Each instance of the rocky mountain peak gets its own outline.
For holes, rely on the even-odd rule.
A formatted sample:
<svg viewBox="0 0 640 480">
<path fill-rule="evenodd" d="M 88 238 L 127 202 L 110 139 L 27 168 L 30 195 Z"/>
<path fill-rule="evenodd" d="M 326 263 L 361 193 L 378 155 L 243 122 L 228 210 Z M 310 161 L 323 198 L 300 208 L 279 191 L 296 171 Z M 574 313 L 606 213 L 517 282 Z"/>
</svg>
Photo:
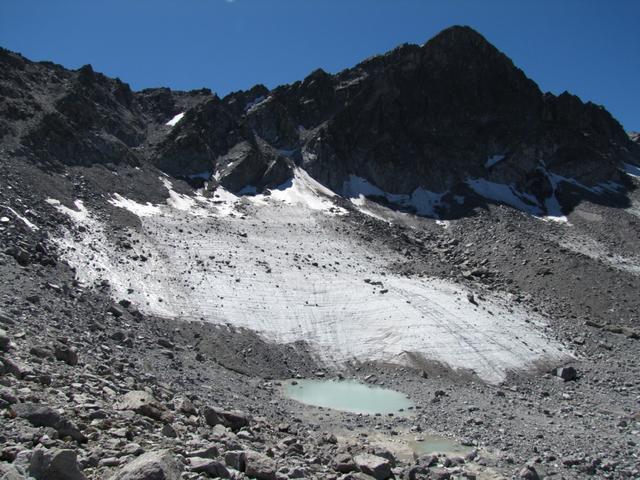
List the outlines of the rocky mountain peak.
<svg viewBox="0 0 640 480">
<path fill-rule="evenodd" d="M 261 85 L 220 98 L 207 89 L 183 93 L 160 88 L 133 92 L 125 82 L 98 74 L 88 64 L 74 72 L 48 63 L 33 63 L 12 52 L 1 51 L 0 60 L 7 66 L 0 80 L 5 95 L 0 123 L 3 142 L 17 153 L 51 165 L 148 162 L 179 178 L 214 177 L 223 185 L 260 188 L 286 182 L 292 174 L 291 163 L 305 169 L 315 179 L 340 195 L 354 176 L 391 195 L 412 195 L 419 190 L 439 195 L 475 194 L 467 191 L 470 182 L 479 181 L 510 188 L 541 203 L 536 208 L 543 210 L 547 199 L 557 190 L 557 177 L 570 178 L 589 188 L 606 183 L 620 183 L 620 166 L 624 163 L 640 163 L 640 149 L 606 110 L 565 92 L 558 96 L 544 93 L 508 58 L 471 27 L 453 25 L 420 46 L 406 44 L 333 75 L 319 68 L 300 81 L 271 90 Z"/>
<path fill-rule="evenodd" d="M 496 54 L 500 53 L 484 36 L 471 27 L 463 25 L 454 25 L 443 30 L 427 41 L 423 45 L 423 50 L 436 49 L 446 52 L 452 52 L 455 56 L 467 54 L 473 55 L 488 54 L 486 53 Z"/>
</svg>

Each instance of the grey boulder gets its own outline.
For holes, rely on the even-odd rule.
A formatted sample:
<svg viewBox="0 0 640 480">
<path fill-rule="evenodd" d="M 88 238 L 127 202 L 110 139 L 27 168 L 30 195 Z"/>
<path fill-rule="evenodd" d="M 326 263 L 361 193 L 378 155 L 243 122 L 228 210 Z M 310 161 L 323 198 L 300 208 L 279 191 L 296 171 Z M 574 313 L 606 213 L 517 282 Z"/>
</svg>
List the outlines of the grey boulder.
<svg viewBox="0 0 640 480">
<path fill-rule="evenodd" d="M 0 462 L 0 480 L 26 480 L 26 477 L 14 465 L 2 462 Z"/>
<path fill-rule="evenodd" d="M 139 414 L 152 418 L 156 420 L 160 420 L 167 409 L 164 405 L 157 401 L 153 395 L 145 391 L 140 390 L 138 391 L 131 391 L 124 395 L 120 402 L 116 404 L 115 408 L 119 410 L 131 410 Z"/>
<path fill-rule="evenodd" d="M 258 480 L 275 480 L 276 476 L 276 464 L 274 460 L 263 454 L 251 451 L 247 451 L 245 454 L 245 473 L 248 477 L 257 479 Z"/>
<path fill-rule="evenodd" d="M 378 480 L 385 480 L 391 477 L 392 473 L 390 463 L 388 459 L 376 455 L 366 454 L 355 455 L 354 460 L 360 471 L 377 479 Z"/>
<path fill-rule="evenodd" d="M 203 413 L 206 423 L 210 426 L 222 425 L 236 431 L 241 428 L 249 425 L 249 415 L 237 410 L 227 411 L 211 407 L 205 407 Z"/>
<path fill-rule="evenodd" d="M 173 453 L 169 450 L 158 450 L 146 453 L 125 465 L 118 473 L 111 477 L 111 480 L 178 480 L 181 478 L 182 466 L 176 459 Z"/>
<path fill-rule="evenodd" d="M 40 427 L 50 427 L 55 429 L 61 437 L 68 436 L 79 442 L 87 442 L 86 438 L 75 425 L 70 421 L 51 408 L 43 405 L 32 403 L 19 403 L 12 406 L 11 409 L 16 416 L 28 420 L 33 426 Z"/>
<path fill-rule="evenodd" d="M 189 470 L 196 473 L 203 473 L 215 478 L 230 478 L 230 474 L 227 468 L 220 462 L 209 458 L 197 457 L 193 457 L 189 459 L 190 466 Z"/>
<path fill-rule="evenodd" d="M 24 470 L 32 478 L 39 480 L 87 480 L 78 465 L 76 452 L 68 449 L 47 449 L 38 447 L 32 451 L 21 452 L 16 459 L 15 463 Z"/>
</svg>

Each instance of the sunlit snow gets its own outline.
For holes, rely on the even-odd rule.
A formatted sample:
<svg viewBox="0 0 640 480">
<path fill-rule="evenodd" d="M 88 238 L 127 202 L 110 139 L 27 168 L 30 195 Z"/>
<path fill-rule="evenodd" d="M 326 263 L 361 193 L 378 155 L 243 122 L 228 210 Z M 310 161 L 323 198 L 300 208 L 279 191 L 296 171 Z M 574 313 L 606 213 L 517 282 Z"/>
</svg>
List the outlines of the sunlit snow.
<svg viewBox="0 0 640 480">
<path fill-rule="evenodd" d="M 348 179 L 343 185 L 343 195 L 351 200 L 356 206 L 364 206 L 363 200 L 368 197 L 378 197 L 385 198 L 388 202 L 404 208 L 408 208 L 414 210 L 418 215 L 432 217 L 437 217 L 436 208 L 441 205 L 443 194 L 432 192 L 421 187 L 415 189 L 411 195 L 405 194 L 394 194 L 385 192 L 365 179 L 351 174 Z"/>
<path fill-rule="evenodd" d="M 523 192 L 518 191 L 514 186 L 492 182 L 485 179 L 469 179 L 467 183 L 471 189 L 475 191 L 478 195 L 497 202 L 506 204 L 530 214 L 538 216 L 543 213 L 534 197 Z"/>
<path fill-rule="evenodd" d="M 419 359 L 444 363 L 455 369 L 470 369 L 489 382 L 501 382 L 508 371 L 531 367 L 540 361 L 557 361 L 571 354 L 546 334 L 542 318 L 515 306 L 507 296 L 494 295 L 476 305 L 467 302 L 466 290 L 451 283 L 429 278 L 411 278 L 389 273 L 386 265 L 394 259 L 394 251 L 381 254 L 330 227 L 337 219 L 330 214 L 331 194 L 299 170 L 288 188 L 274 189 L 271 194 L 240 198 L 221 189 L 214 198 L 176 194 L 167 178 L 168 200 L 162 205 L 144 205 L 113 196 L 111 204 L 139 215 L 143 228 L 130 230 L 133 249 L 124 254 L 105 233 L 105 228 L 96 214 L 88 211 L 80 201 L 76 202 L 77 210 L 55 206 L 88 229 L 56 239 L 64 257 L 75 268 L 80 281 L 89 286 L 108 279 L 115 299 L 127 297 L 148 314 L 250 328 L 270 341 L 286 343 L 306 341 L 321 361 L 337 365 L 354 360 L 376 360 L 412 365 Z M 231 210 L 242 207 L 242 215 L 220 215 L 220 205 Z M 382 286 L 364 281 L 370 279 L 382 282 Z"/>
<path fill-rule="evenodd" d="M 185 113 L 186 112 L 182 112 L 176 115 L 167 122 L 166 123 L 167 126 L 171 126 L 172 127 L 174 126 L 184 117 Z"/>
<path fill-rule="evenodd" d="M 116 193 L 109 201 L 112 205 L 129 210 L 131 212 L 141 217 L 153 215 L 160 213 L 160 208 L 147 202 L 146 204 L 142 204 L 126 198 Z"/>
</svg>

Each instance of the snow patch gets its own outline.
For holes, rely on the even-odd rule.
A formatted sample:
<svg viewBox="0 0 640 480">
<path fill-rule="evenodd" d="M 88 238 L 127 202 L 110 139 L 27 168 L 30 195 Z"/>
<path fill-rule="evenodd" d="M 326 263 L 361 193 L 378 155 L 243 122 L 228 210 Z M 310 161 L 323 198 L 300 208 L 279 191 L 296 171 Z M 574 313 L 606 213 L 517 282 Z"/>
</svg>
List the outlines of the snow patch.
<svg viewBox="0 0 640 480">
<path fill-rule="evenodd" d="M 271 96 L 264 97 L 266 96 L 262 96 L 257 98 L 253 101 L 248 104 L 245 108 L 245 112 L 247 113 L 251 113 L 272 100 Z"/>
<path fill-rule="evenodd" d="M 632 165 L 634 164 L 629 164 L 625 163 L 624 165 L 623 163 L 624 169 L 624 171 L 631 176 L 636 178 L 640 178 L 640 166 Z"/>
<path fill-rule="evenodd" d="M 206 181 L 210 180 L 212 173 L 211 171 L 205 171 L 203 172 L 187 175 L 187 178 L 194 179 L 202 179 Z"/>
<path fill-rule="evenodd" d="M 233 209 L 239 198 L 221 188 L 217 189 L 214 198 L 204 197 L 200 191 L 192 196 L 176 192 L 168 178 L 158 177 L 168 191 L 168 196 L 164 204 L 153 204 L 149 202 L 143 204 L 115 193 L 108 201 L 111 205 L 127 210 L 141 218 L 161 215 L 166 216 L 181 216 L 188 215 L 196 217 L 220 217 L 238 213 Z"/>
<path fill-rule="evenodd" d="M 258 96 L 253 100 L 247 103 L 245 107 L 245 112 L 247 112 L 251 110 L 254 106 L 256 106 L 265 100 L 266 96 Z"/>
<path fill-rule="evenodd" d="M 264 206 L 276 202 L 280 202 L 291 205 L 301 205 L 311 210 L 320 211 L 329 215 L 342 215 L 349 213 L 344 209 L 336 206 L 332 200 L 336 194 L 312 178 L 303 169 L 296 169 L 292 179 L 270 191 L 270 195 L 256 194 L 256 188 L 252 186 L 245 186 L 236 196 L 221 187 L 217 188 L 213 198 L 204 197 L 200 192 L 192 196 L 176 192 L 171 181 L 163 176 L 158 177 L 169 193 L 165 204 L 154 205 L 149 203 L 145 205 L 115 194 L 109 201 L 112 205 L 126 209 L 140 217 L 147 217 L 161 214 L 166 215 L 175 215 L 179 212 L 198 217 L 222 217 L 232 215 L 242 216 L 235 208 L 237 204 L 243 201 L 247 201 L 257 206 Z"/>
<path fill-rule="evenodd" d="M 429 191 L 419 187 L 412 194 L 407 205 L 415 208 L 417 214 L 423 216 L 436 217 L 437 215 L 435 209 L 438 206 L 442 204 L 442 198 L 445 194 L 440 194 Z"/>
<path fill-rule="evenodd" d="M 618 193 L 624 189 L 624 187 L 616 182 L 610 181 L 599 184 L 592 187 L 587 186 L 581 183 L 577 180 L 573 178 L 563 176 L 549 171 L 545 171 L 548 177 L 555 190 L 561 182 L 565 182 L 577 187 L 595 194 L 612 193 Z"/>
<path fill-rule="evenodd" d="M 508 205 L 542 220 L 555 222 L 569 224 L 567 217 L 563 214 L 560 204 L 555 194 L 557 184 L 551 181 L 554 190 L 551 196 L 545 199 L 544 204 L 544 208 L 534 196 L 520 191 L 513 185 L 497 183 L 484 179 L 468 179 L 466 183 L 474 192 L 483 197 L 496 202 Z"/>
<path fill-rule="evenodd" d="M 125 209 L 138 216 L 141 217 L 156 215 L 162 213 L 159 207 L 148 202 L 146 204 L 142 204 L 130 199 L 123 197 L 119 194 L 115 193 L 112 199 L 108 200 L 109 203 L 117 207 Z"/>
<path fill-rule="evenodd" d="M 445 194 L 432 192 L 421 187 L 416 188 L 411 195 L 403 194 L 394 194 L 385 192 L 365 179 L 355 175 L 350 175 L 343 185 L 343 196 L 347 198 L 356 206 L 363 206 L 365 197 L 381 197 L 386 199 L 390 203 L 395 204 L 401 207 L 413 209 L 419 216 L 437 217 L 436 208 L 442 205 L 442 198 Z"/>
<path fill-rule="evenodd" d="M 186 112 L 183 112 L 179 113 L 170 119 L 165 125 L 172 127 L 174 127 L 177 123 L 181 121 L 184 116 Z"/>
<path fill-rule="evenodd" d="M 25 217 L 17 212 L 12 208 L 8 206 L 4 205 L 2 205 L 2 207 L 11 212 L 16 218 L 24 223 L 27 227 L 33 231 L 37 231 L 40 229 L 39 228 Z M 2 217 L 5 218 L 7 217 Z"/>
<path fill-rule="evenodd" d="M 173 190 L 169 190 L 169 197 L 167 200 L 167 204 L 174 209 L 190 213 L 195 213 L 194 207 L 196 204 L 195 200 L 190 196 L 178 193 Z"/>
<path fill-rule="evenodd" d="M 105 227 L 79 203 L 77 212 L 68 208 L 69 214 L 93 222 L 91 228 L 59 239 L 62 257 L 75 267 L 80 281 L 90 285 L 108 280 L 115 298 L 128 298 L 148 314 L 248 328 L 257 332 L 267 340 L 283 343 L 303 341 L 326 363 L 340 365 L 353 360 L 376 360 L 413 366 L 415 358 L 442 362 L 455 369 L 469 369 L 488 382 L 501 382 L 509 371 L 528 368 L 541 361 L 558 361 L 571 357 L 571 353 L 544 332 L 543 317 L 523 310 L 506 297 L 489 296 L 477 306 L 467 302 L 467 291 L 449 282 L 425 278 L 411 278 L 388 273 L 382 278 L 379 274 L 396 255 L 392 250 L 385 256 L 319 222 L 316 216 L 309 214 L 307 188 L 318 187 L 299 174 L 294 180 L 302 199 L 290 192 L 291 197 L 247 210 L 244 219 L 231 216 L 211 222 L 188 215 L 154 215 L 141 218 L 143 228 L 130 230 L 133 248 L 131 255 L 125 257 L 105 235 Z M 222 191 L 219 200 L 231 203 L 236 197 Z M 383 286 L 365 283 L 365 279 L 382 280 Z M 133 259 L 142 254 L 149 258 L 144 262 Z"/>
<path fill-rule="evenodd" d="M 47 202 L 53 205 L 59 211 L 67 216 L 77 224 L 85 224 L 90 222 L 89 212 L 80 199 L 75 200 L 74 204 L 77 210 L 71 209 L 62 204 L 58 201 L 54 200 L 57 204 L 49 201 L 53 199 L 48 199 Z"/>
<path fill-rule="evenodd" d="M 496 155 L 490 156 L 485 163 L 484 166 L 488 169 L 492 167 L 506 158 L 506 155 L 502 154 L 498 154 Z"/>
<path fill-rule="evenodd" d="M 238 196 L 251 195 L 256 195 L 257 193 L 257 189 L 256 187 L 251 185 L 247 185 L 237 192 Z"/>
<path fill-rule="evenodd" d="M 506 204 L 532 215 L 539 216 L 543 214 L 535 198 L 528 194 L 519 191 L 512 185 L 502 184 L 489 181 L 485 179 L 468 179 L 466 183 L 475 192 L 479 195 L 488 199 L 501 203 Z"/>
<path fill-rule="evenodd" d="M 242 214 L 236 211 L 235 206 L 240 199 L 232 193 L 219 186 L 216 190 L 213 198 L 208 199 L 208 201 L 216 210 L 216 216 L 221 217 L 233 216 L 242 217 Z"/>
<path fill-rule="evenodd" d="M 264 204 L 272 200 L 283 202 L 292 205 L 303 205 L 312 210 L 321 211 L 328 214 L 334 214 L 343 215 L 348 212 L 344 209 L 336 206 L 331 199 L 337 196 L 334 192 L 318 182 L 302 169 L 296 168 L 294 172 L 293 178 L 282 184 L 274 189 L 270 190 L 270 195 L 265 195 L 261 194 L 248 197 L 251 202 L 258 204 Z"/>
</svg>

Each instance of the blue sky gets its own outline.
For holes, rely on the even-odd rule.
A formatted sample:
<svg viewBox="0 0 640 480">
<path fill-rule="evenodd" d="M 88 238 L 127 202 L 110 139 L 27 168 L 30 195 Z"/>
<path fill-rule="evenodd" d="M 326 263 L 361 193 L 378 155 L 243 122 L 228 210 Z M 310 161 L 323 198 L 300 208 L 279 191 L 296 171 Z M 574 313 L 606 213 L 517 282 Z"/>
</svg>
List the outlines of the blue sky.
<svg viewBox="0 0 640 480">
<path fill-rule="evenodd" d="M 384 52 L 403 42 L 422 43 L 444 28 L 456 24 L 469 24 L 515 61 L 543 90 L 558 93 L 566 90 L 606 107 L 629 130 L 640 130 L 640 0 L 494 0 L 233 0 L 0 0 L 0 45 L 36 60 L 51 60 L 73 69 L 90 62 L 95 69 L 128 82 L 135 89 L 156 86 L 167 86 L 178 89 L 208 87 L 221 95 L 259 83 L 271 87 L 301 79 L 318 66 L 332 73 L 349 67 L 369 56 Z"/>
</svg>

